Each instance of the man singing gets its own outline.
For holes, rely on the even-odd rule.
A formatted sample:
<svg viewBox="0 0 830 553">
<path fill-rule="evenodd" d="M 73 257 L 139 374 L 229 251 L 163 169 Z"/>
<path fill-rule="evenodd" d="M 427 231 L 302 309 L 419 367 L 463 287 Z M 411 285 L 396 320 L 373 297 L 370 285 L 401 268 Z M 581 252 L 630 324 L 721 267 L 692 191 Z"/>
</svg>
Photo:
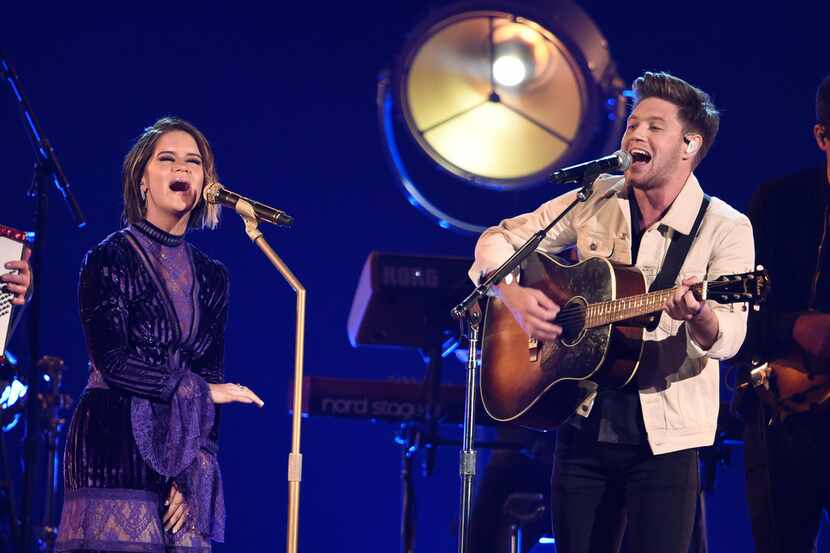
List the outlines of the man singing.
<svg viewBox="0 0 830 553">
<path fill-rule="evenodd" d="M 635 380 L 620 390 L 601 389 L 559 428 L 552 480 L 552 514 L 558 549 L 561 553 L 618 552 L 627 521 L 627 548 L 640 553 L 685 553 L 689 546 L 699 485 L 697 448 L 713 444 L 719 407 L 719 362 L 736 354 L 746 334 L 745 305 L 721 305 L 699 300 L 688 287 L 702 280 L 752 270 L 754 253 L 750 220 L 719 199 L 706 196 L 693 172 L 712 146 L 719 127 L 719 114 L 706 93 L 671 74 L 648 72 L 634 82 L 635 102 L 620 146 L 635 160 L 622 176 L 601 175 L 595 182 L 593 195 L 553 227 L 539 249 L 553 254 L 575 245 L 580 259 L 599 255 L 617 264 L 636 265 L 651 286 L 663 266 L 670 243 L 691 235 L 692 240 L 676 278 L 678 291 L 665 305 L 656 330 L 645 332 L 647 354 L 640 364 Z M 547 202 L 532 212 L 506 220 L 484 232 L 477 243 L 471 277 L 476 281 L 493 271 L 528 238 L 555 218 L 577 196 L 574 190 Z M 531 338 L 556 341 L 563 329 L 554 321 L 561 307 L 539 290 L 522 286 L 521 277 L 504 279 L 494 292 Z"/>
</svg>

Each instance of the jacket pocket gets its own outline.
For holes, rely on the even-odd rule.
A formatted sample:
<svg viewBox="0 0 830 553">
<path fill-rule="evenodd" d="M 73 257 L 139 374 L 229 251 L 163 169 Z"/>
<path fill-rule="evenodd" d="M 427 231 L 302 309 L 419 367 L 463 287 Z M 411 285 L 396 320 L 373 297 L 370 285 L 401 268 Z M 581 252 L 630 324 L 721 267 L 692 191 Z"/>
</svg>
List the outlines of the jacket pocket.
<svg viewBox="0 0 830 553">
<path fill-rule="evenodd" d="M 585 259 L 591 257 L 597 257 L 610 258 L 614 251 L 615 241 L 613 237 L 591 233 L 586 233 L 579 236 L 577 240 L 577 246 L 580 259 Z"/>
</svg>

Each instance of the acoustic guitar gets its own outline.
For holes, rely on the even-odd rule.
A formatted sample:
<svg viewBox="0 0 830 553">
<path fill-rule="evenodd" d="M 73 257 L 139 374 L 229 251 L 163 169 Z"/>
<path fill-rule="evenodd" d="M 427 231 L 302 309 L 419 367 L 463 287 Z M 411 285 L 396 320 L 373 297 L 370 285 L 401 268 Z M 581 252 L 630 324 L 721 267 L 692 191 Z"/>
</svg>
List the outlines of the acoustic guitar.
<svg viewBox="0 0 830 553">
<path fill-rule="evenodd" d="M 563 328 L 561 336 L 556 341 L 542 341 L 529 338 L 503 303 L 497 298 L 488 298 L 483 322 L 481 364 L 481 392 L 485 410 L 494 419 L 542 430 L 553 430 L 573 413 L 586 396 L 585 383 L 593 382 L 601 389 L 623 387 L 635 377 L 642 353 L 645 328 L 653 328 L 666 301 L 676 292 L 677 287 L 648 293 L 645 277 L 636 267 L 618 266 L 601 257 L 590 258 L 570 266 L 538 251 L 528 259 L 522 274 L 522 285 L 541 290 L 561 307 L 554 322 Z M 722 276 L 713 281 L 701 282 L 691 288 L 698 299 L 713 300 L 723 304 L 741 302 L 757 304 L 763 300 L 769 283 L 767 274 L 760 266 L 756 272 Z"/>
</svg>

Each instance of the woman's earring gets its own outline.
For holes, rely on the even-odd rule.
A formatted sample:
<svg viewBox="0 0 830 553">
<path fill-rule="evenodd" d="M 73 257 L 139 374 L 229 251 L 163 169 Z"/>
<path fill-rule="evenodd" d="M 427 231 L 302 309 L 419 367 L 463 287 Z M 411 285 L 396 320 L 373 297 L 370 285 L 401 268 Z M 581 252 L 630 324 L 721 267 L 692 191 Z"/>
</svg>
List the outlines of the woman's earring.
<svg viewBox="0 0 830 553">
<path fill-rule="evenodd" d="M 146 202 L 146 189 L 140 188 L 140 192 L 141 200 L 144 202 Z"/>
</svg>

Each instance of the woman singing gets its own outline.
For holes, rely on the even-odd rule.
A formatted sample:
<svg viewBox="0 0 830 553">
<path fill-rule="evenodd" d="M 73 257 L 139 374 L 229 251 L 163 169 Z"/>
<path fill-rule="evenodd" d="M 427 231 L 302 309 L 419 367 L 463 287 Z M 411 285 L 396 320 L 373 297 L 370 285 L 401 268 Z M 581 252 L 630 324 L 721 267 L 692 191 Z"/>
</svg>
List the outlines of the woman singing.
<svg viewBox="0 0 830 553">
<path fill-rule="evenodd" d="M 203 186 L 216 180 L 213 151 L 201 131 L 179 118 L 164 118 L 145 130 L 125 158 L 122 173 L 125 228 L 111 235 L 87 253 L 82 263 L 79 287 L 80 313 L 90 359 L 90 378 L 73 417 L 67 439 L 64 470 L 65 498 L 57 546 L 58 551 L 133 552 L 210 551 L 210 541 L 224 541 L 224 507 L 221 480 L 216 458 L 219 415 L 218 404 L 236 402 L 264 405 L 261 399 L 245 386 L 224 383 L 224 332 L 227 315 L 228 279 L 226 268 L 183 240 L 187 229 L 215 228 L 220 209 L 201 200 Z"/>
</svg>

